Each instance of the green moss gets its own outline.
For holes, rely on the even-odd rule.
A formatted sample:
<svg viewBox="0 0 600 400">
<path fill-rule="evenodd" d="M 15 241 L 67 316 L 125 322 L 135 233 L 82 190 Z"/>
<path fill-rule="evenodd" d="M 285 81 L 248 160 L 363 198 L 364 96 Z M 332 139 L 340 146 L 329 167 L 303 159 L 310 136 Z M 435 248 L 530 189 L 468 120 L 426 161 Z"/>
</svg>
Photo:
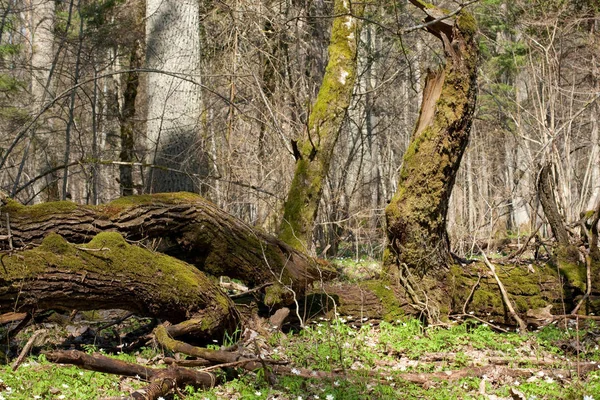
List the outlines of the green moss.
<svg viewBox="0 0 600 400">
<path fill-rule="evenodd" d="M 41 249 L 58 255 L 65 255 L 73 252 L 73 247 L 61 236 L 55 233 L 51 233 L 44 238 L 41 244 Z"/>
<path fill-rule="evenodd" d="M 175 301 L 201 301 L 202 295 L 199 291 L 202 287 L 212 286 L 208 278 L 195 268 L 177 259 L 128 244 L 121 235 L 115 232 L 104 232 L 99 234 L 86 244 L 76 246 L 68 243 L 57 234 L 50 234 L 44 240 L 41 246 L 3 259 L 7 272 L 0 269 L 0 273 L 8 280 L 18 278 L 27 279 L 34 278 L 40 274 L 54 268 L 66 271 L 89 273 L 96 273 L 118 277 L 118 279 L 146 280 L 156 282 L 154 288 L 160 298 Z M 177 288 L 176 292 L 171 288 Z"/>
<path fill-rule="evenodd" d="M 579 261 L 579 250 L 574 246 L 571 245 L 567 246 L 559 246 L 556 250 L 556 259 L 561 273 L 566 279 L 569 284 L 574 287 L 579 289 L 583 292 L 585 292 L 587 279 L 585 266 Z"/>
<path fill-rule="evenodd" d="M 37 220 L 46 216 L 52 216 L 58 214 L 65 214 L 73 211 L 77 209 L 78 205 L 70 201 L 48 202 L 30 206 L 25 206 L 11 199 L 9 199 L 6 205 L 2 207 L 2 210 L 9 213 L 12 217 L 17 216 Z"/>
<path fill-rule="evenodd" d="M 391 287 L 392 287 L 388 282 L 377 280 L 363 282 L 363 285 L 375 294 L 381 302 L 383 307 L 382 314 L 383 319 L 387 322 L 394 322 L 404 317 L 405 313 L 397 297 Z"/>
<path fill-rule="evenodd" d="M 559 304 L 562 300 L 560 295 L 561 287 L 556 273 L 550 265 L 537 265 L 534 272 L 521 266 L 505 266 L 497 268 L 497 274 L 507 290 L 512 301 L 518 313 L 524 313 L 528 310 L 545 306 L 549 303 Z M 460 311 L 469 293 L 477 281 L 477 274 L 482 273 L 480 284 L 474 293 L 467 309 L 481 315 L 488 313 L 495 315 L 505 315 L 506 311 L 497 283 L 493 277 L 481 271 L 486 271 L 487 267 L 483 265 L 475 265 L 467 267 L 461 267 L 455 266 L 450 269 L 448 280 L 452 286 L 452 300 L 455 311 Z"/>
<path fill-rule="evenodd" d="M 461 31 L 465 34 L 470 35 L 474 35 L 477 31 L 478 27 L 475 19 L 471 13 L 463 11 L 459 14 L 457 20 L 458 25 Z"/>
<path fill-rule="evenodd" d="M 289 296 L 290 292 L 279 284 L 275 284 L 270 286 L 265 289 L 265 293 L 264 304 L 271 307 L 279 305 L 284 303 Z"/>
<path fill-rule="evenodd" d="M 117 214 L 125 209 L 134 206 L 148 204 L 162 204 L 166 205 L 187 204 L 197 201 L 204 200 L 203 197 L 197 194 L 186 192 L 174 192 L 172 193 L 160 193 L 148 195 L 138 195 L 121 197 L 105 205 L 99 206 L 99 209 L 103 210 L 106 214 L 111 215 Z"/>
</svg>

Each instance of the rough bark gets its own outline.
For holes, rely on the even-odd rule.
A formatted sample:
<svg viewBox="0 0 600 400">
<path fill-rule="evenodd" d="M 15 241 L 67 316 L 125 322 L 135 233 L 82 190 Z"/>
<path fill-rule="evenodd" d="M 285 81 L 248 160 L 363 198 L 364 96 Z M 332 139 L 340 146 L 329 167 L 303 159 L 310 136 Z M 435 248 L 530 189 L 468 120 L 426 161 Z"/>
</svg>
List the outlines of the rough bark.
<svg viewBox="0 0 600 400">
<path fill-rule="evenodd" d="M 201 58 L 199 2 L 195 0 L 147 0 L 146 5 L 146 67 L 181 74 L 177 77 L 160 73 L 152 73 L 148 75 L 148 104 L 147 127 L 148 147 L 151 162 L 160 167 L 150 170 L 149 183 L 149 190 L 153 192 L 198 191 L 193 175 L 201 172 L 200 152 L 198 148 L 198 127 L 201 111 L 200 65 Z M 163 170 L 160 166 L 168 168 Z"/>
<path fill-rule="evenodd" d="M 575 292 L 585 292 L 586 288 L 586 269 L 579 250 L 575 245 L 571 243 L 564 219 L 560 211 L 555 197 L 554 186 L 552 179 L 552 164 L 546 164 L 540 171 L 537 184 L 538 194 L 545 216 L 557 242 L 555 250 L 555 260 L 561 273 L 564 275 L 568 283 Z"/>
<path fill-rule="evenodd" d="M 158 395 L 151 395 L 149 386 L 144 392 L 145 396 L 141 393 L 132 395 L 133 399 L 154 399 L 161 395 L 165 395 L 174 387 L 184 387 L 188 385 L 200 388 L 211 388 L 218 382 L 216 377 L 212 373 L 197 371 L 192 369 L 172 366 L 167 369 L 157 368 L 151 368 L 107 357 L 100 354 L 95 354 L 91 355 L 75 350 L 68 350 L 66 351 L 56 351 L 45 354 L 48 360 L 55 363 L 70 364 L 75 365 L 88 370 L 116 374 L 126 376 L 138 376 L 143 379 L 153 382 L 155 385 L 166 379 L 171 380 L 173 385 L 166 390 L 162 390 Z"/>
<path fill-rule="evenodd" d="M 559 245 L 564 246 L 570 246 L 570 241 L 564 220 L 559 210 L 554 193 L 554 185 L 552 181 L 552 164 L 546 164 L 541 169 L 538 180 L 538 195 L 547 220 L 556 239 Z"/>
<path fill-rule="evenodd" d="M 307 306 L 301 310 L 301 316 L 312 317 L 327 315 L 331 317 L 334 311 L 341 315 L 353 317 L 352 321 L 359 323 L 363 318 L 393 322 L 407 315 L 419 316 L 422 310 L 412 304 L 412 299 L 401 289 L 377 280 L 371 280 L 356 284 L 342 283 L 325 284 L 322 288 L 313 290 L 301 304 Z M 494 277 L 483 263 L 479 263 L 466 266 L 452 266 L 444 278 L 450 304 L 448 313 L 455 314 L 471 313 L 488 321 L 493 320 L 498 323 L 510 325 L 514 323 L 503 304 L 502 297 Z M 563 303 L 569 310 L 573 304 L 573 299 L 562 295 L 562 283 L 552 265 L 541 265 L 529 268 L 514 264 L 505 264 L 497 269 L 497 275 L 502 281 L 519 315 L 524 318 L 528 311 L 551 305 L 553 314 L 563 314 Z"/>
<path fill-rule="evenodd" d="M 158 250 L 190 263 L 213 276 L 227 276 L 242 280 L 251 288 L 271 281 L 279 284 L 266 290 L 272 290 L 271 303 L 275 304 L 291 297 L 292 291 L 280 287 L 286 285 L 300 294 L 311 282 L 332 272 L 326 265 L 321 265 L 272 236 L 253 229 L 199 196 L 187 192 L 125 197 L 101 206 L 82 206 L 68 201 L 38 204 L 34 206 L 23 206 L 10 200 L 0 211 L 9 215 L 12 242 L 16 246 L 40 242 L 49 232 L 56 232 L 72 243 L 88 242 L 96 234 L 105 231 L 115 231 L 121 233 L 126 239 L 151 241 Z M 9 249 L 9 240 L 7 226 L 0 227 L 0 248 Z"/>
<path fill-rule="evenodd" d="M 55 36 L 55 19 L 56 5 L 54 1 L 46 0 L 32 0 L 30 5 L 31 19 L 30 37 L 31 43 L 31 66 L 32 70 L 31 83 L 32 102 L 31 107 L 32 115 L 39 113 L 43 108 L 46 101 L 54 96 L 53 91 L 52 77 L 56 62 L 55 55 L 56 48 L 54 44 Z M 28 146 L 33 146 L 33 162 L 32 175 L 37 176 L 43 174 L 58 164 L 58 158 L 59 138 L 52 134 L 55 122 L 50 118 L 44 118 L 40 124 L 32 127 L 31 137 L 32 143 Z M 58 173 L 51 173 L 35 185 L 35 201 L 42 201 L 42 197 L 47 201 L 59 200 Z M 45 196 L 37 196 L 37 193 L 44 193 Z"/>
<path fill-rule="evenodd" d="M 476 83 L 478 59 L 478 47 L 475 38 L 477 27 L 474 18 L 463 10 L 456 17 L 433 22 L 439 17 L 445 15 L 440 9 L 417 0 L 410 1 L 427 13 L 426 22 L 432 22 L 427 29 L 442 41 L 446 60 L 445 67 L 428 72 L 419 118 L 410 144 L 404 156 L 397 192 L 386 209 L 387 232 L 389 241 L 384 258 L 384 269 L 399 279 L 415 304 L 427 304 L 428 309 L 442 308 L 447 311 L 447 295 L 438 287 L 445 274 L 445 267 L 450 260 L 446 223 L 449 200 L 463 153 L 468 142 L 477 91 Z"/>
<path fill-rule="evenodd" d="M 142 67 L 142 44 L 140 39 L 137 38 L 133 40 L 130 52 L 129 65 L 130 72 L 126 73 L 125 84 L 125 89 L 123 95 L 123 104 L 120 115 L 120 130 L 121 144 L 120 161 L 127 163 L 131 163 L 135 161 L 135 127 L 136 101 L 140 79 L 137 70 Z M 134 195 L 133 166 L 126 164 L 119 166 L 120 188 L 121 195 L 125 196 Z M 142 14 L 136 19 L 142 20 L 143 12 L 135 14 Z"/>
<path fill-rule="evenodd" d="M 311 110 L 305 139 L 294 144 L 296 167 L 294 177 L 284 205 L 284 215 L 279 230 L 278 237 L 298 250 L 310 251 L 312 234 L 325 179 L 328 172 L 333 151 L 344 119 L 351 101 L 356 74 L 357 43 L 362 25 L 360 18 L 363 12 L 364 4 L 359 4 L 344 0 L 334 0 L 334 18 L 328 51 L 329 59 L 325 74 L 316 100 Z"/>
<path fill-rule="evenodd" d="M 239 316 L 233 304 L 214 282 L 194 267 L 171 257 L 128 244 L 117 232 L 103 232 L 94 237 L 89 243 L 77 245 L 70 244 L 58 234 L 51 233 L 36 247 L 2 256 L 0 272 L 0 312 L 30 312 L 47 309 L 85 310 L 108 309 L 126 309 L 140 315 L 159 318 L 175 324 L 192 318 L 199 322 L 192 331 L 200 337 L 211 338 L 236 329 Z"/>
</svg>

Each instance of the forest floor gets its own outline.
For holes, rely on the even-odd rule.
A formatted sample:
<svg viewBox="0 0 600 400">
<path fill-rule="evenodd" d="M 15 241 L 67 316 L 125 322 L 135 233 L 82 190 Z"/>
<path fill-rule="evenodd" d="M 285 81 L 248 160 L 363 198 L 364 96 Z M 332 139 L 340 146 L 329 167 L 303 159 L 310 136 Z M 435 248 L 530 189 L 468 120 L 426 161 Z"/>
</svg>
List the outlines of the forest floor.
<svg viewBox="0 0 600 400">
<path fill-rule="evenodd" d="M 210 390 L 201 391 L 187 388 L 172 399 L 287 399 L 291 400 L 390 399 L 600 399 L 600 327 L 592 321 L 548 326 L 533 332 L 520 333 L 497 333 L 485 324 L 465 322 L 448 327 L 424 327 L 419 321 L 412 319 L 390 323 L 365 320 L 344 316 L 331 321 L 319 320 L 296 332 L 277 333 L 266 339 L 252 342 L 257 347 L 251 350 L 271 359 L 285 360 L 292 369 L 292 376 L 278 376 L 275 382 L 268 383 L 264 369 L 254 372 L 231 369 L 223 377 L 227 382 Z M 45 329 L 32 354 L 14 373 L 10 365 L 0 366 L 0 399 L 95 399 L 126 395 L 146 385 L 139 377 L 127 378 L 48 363 L 42 350 L 75 347 L 90 353 L 99 352 L 115 358 L 150 366 L 163 366 L 166 353 L 151 343 L 131 353 L 120 353 L 118 343 L 124 344 L 127 332 L 141 328 L 150 320 L 133 317 L 106 328 L 105 319 L 117 318 L 118 314 L 86 312 L 71 321 L 57 316 L 53 321 L 41 323 L 22 332 L 18 338 L 21 348 L 35 330 Z M 237 341 L 238 332 L 232 337 L 225 337 L 211 347 L 227 346 Z M 317 379 L 306 375 L 306 371 L 324 372 Z"/>
</svg>

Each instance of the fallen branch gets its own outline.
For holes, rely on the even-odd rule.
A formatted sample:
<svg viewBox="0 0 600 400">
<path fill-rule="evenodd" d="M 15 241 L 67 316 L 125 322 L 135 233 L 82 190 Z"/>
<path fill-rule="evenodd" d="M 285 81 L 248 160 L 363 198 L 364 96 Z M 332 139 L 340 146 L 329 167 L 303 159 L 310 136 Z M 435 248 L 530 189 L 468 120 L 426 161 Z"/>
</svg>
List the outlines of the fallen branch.
<svg viewBox="0 0 600 400">
<path fill-rule="evenodd" d="M 44 329 L 40 329 L 33 333 L 33 334 L 29 339 L 16 360 L 14 362 L 12 368 L 13 372 L 17 370 L 20 365 L 29 353 L 35 342 L 39 336 L 46 332 Z"/>
<path fill-rule="evenodd" d="M 217 378 L 211 373 L 171 365 L 168 369 L 159 369 L 147 367 L 136 364 L 114 359 L 98 354 L 91 355 L 75 350 L 55 351 L 46 353 L 47 359 L 54 363 L 77 365 L 83 369 L 126 376 L 135 376 L 151 382 L 149 386 L 132 394 L 131 399 L 153 400 L 165 395 L 174 388 L 179 387 L 192 386 L 198 388 L 213 388 L 217 383 Z"/>
<path fill-rule="evenodd" d="M 508 296 L 508 294 L 503 284 L 499 278 L 495 271 L 495 267 L 489 260 L 481 248 L 480 248 L 485 264 L 487 265 L 494 277 L 497 283 L 501 293 L 503 301 L 511 315 L 517 322 L 521 333 L 526 332 L 527 326 L 523 320 L 519 316 L 516 312 Z"/>
</svg>

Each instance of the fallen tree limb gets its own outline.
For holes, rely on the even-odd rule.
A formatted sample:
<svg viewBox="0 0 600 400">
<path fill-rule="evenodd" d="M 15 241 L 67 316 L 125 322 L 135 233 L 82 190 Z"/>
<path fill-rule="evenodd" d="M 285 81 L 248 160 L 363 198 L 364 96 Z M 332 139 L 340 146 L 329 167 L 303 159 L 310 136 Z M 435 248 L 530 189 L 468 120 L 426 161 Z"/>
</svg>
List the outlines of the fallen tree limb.
<svg viewBox="0 0 600 400">
<path fill-rule="evenodd" d="M 188 385 L 200 388 L 211 388 L 218 383 L 215 374 L 172 365 L 167 369 L 157 369 L 110 358 L 99 354 L 90 355 L 76 350 L 68 350 L 66 351 L 55 351 L 46 353 L 47 359 L 53 363 L 70 364 L 89 370 L 126 376 L 136 376 L 152 383 L 149 386 L 132 394 L 131 398 L 149 400 L 165 395 L 175 387 L 184 387 Z"/>
<path fill-rule="evenodd" d="M 47 309 L 86 310 L 118 308 L 128 310 L 140 315 L 159 318 L 175 323 L 192 319 L 202 322 L 188 326 L 187 332 L 206 338 L 222 337 L 223 333 L 235 330 L 239 321 L 239 316 L 233 304 L 215 283 L 195 268 L 174 258 L 129 245 L 117 232 L 106 232 L 97 235 L 88 243 L 75 247 L 57 234 L 49 234 L 38 247 L 4 257 L 3 262 L 7 272 L 0 269 L 0 311 L 31 311 Z M 82 251 L 78 248 L 94 249 L 107 248 L 102 252 Z"/>
<path fill-rule="evenodd" d="M 302 293 L 310 282 L 323 276 L 332 276 L 332 269 L 325 263 L 319 265 L 315 260 L 292 248 L 274 237 L 253 229 L 240 220 L 219 209 L 213 204 L 199 196 L 189 193 L 168 193 L 164 194 L 125 197 L 101 206 L 84 206 L 67 201 L 47 203 L 26 207 L 10 199 L 0 208 L 1 212 L 10 215 L 11 238 L 16 247 L 39 242 L 50 232 L 56 232 L 72 243 L 84 243 L 100 232 L 113 231 L 121 233 L 127 240 L 153 242 L 158 250 L 192 264 L 201 270 L 216 276 L 227 276 L 241 280 L 251 288 L 272 281 L 275 276 L 298 293 Z M 9 249 L 8 240 L 0 240 L 0 249 Z M 3 225 L 0 229 L 0 236 L 7 230 Z"/>
</svg>

